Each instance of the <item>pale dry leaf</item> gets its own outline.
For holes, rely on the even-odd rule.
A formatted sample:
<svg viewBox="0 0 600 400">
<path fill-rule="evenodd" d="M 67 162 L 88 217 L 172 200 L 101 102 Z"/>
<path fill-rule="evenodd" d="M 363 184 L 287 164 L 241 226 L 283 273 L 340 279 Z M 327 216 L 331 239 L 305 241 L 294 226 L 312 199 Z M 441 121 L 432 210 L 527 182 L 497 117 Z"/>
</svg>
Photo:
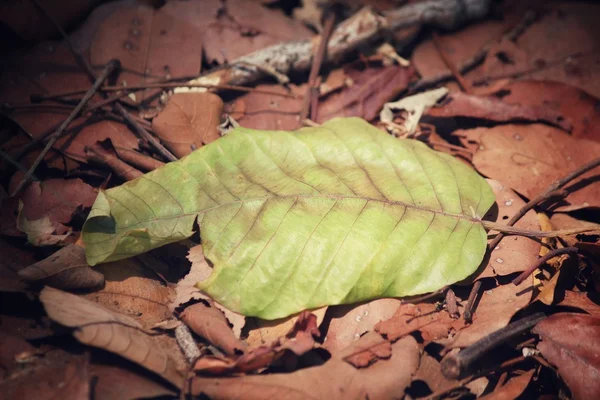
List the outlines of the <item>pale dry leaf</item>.
<svg viewBox="0 0 600 400">
<path fill-rule="evenodd" d="M 54 245 L 62 243 L 70 234 L 70 232 L 63 234 L 55 234 L 55 226 L 47 216 L 36 220 L 28 220 L 23 211 L 23 203 L 19 200 L 19 212 L 17 218 L 17 229 L 27 235 L 28 241 L 31 245 L 38 246 Z"/>
<path fill-rule="evenodd" d="M 187 155 L 196 149 L 219 138 L 218 127 L 220 123 L 220 117 L 223 110 L 223 103 L 220 97 L 213 93 L 184 93 L 172 95 L 165 108 L 152 120 L 152 128 L 174 155 L 180 158 Z"/>
<path fill-rule="evenodd" d="M 329 307 L 327 312 L 326 319 L 330 319 L 329 327 L 327 331 L 327 336 L 324 343 L 324 347 L 330 352 L 334 354 L 342 350 L 358 339 L 367 332 L 373 329 L 376 324 L 392 317 L 402 302 L 400 299 L 384 298 L 357 305 L 344 305 Z"/>
<path fill-rule="evenodd" d="M 519 398 L 528 386 L 532 380 L 535 370 L 531 370 L 511 379 L 505 384 L 491 393 L 480 398 L 483 400 L 511 400 Z"/>
<path fill-rule="evenodd" d="M 448 93 L 448 89 L 443 87 L 403 98 L 398 101 L 385 104 L 380 114 L 380 119 L 383 124 L 397 129 L 401 129 L 401 133 L 406 133 L 410 135 L 414 133 L 423 114 L 427 109 L 433 106 Z M 394 110 L 404 110 L 408 113 L 404 122 L 401 126 L 394 124 Z"/>
<path fill-rule="evenodd" d="M 21 278 L 28 281 L 40 281 L 50 286 L 61 289 L 78 289 L 98 287 L 104 285 L 104 276 L 90 267 L 85 260 L 85 249 L 75 244 L 69 244 L 45 259 L 37 262 L 17 272 Z"/>
<path fill-rule="evenodd" d="M 63 325 L 76 329 L 74 333 L 75 338 L 85 344 L 101 348 L 119 355 L 132 361 L 157 374 L 178 387 L 182 382 L 182 377 L 170 355 L 162 348 L 155 345 L 150 336 L 145 333 L 138 322 L 129 317 L 110 310 L 85 298 L 48 287 L 41 291 L 40 299 L 50 318 Z"/>
</svg>

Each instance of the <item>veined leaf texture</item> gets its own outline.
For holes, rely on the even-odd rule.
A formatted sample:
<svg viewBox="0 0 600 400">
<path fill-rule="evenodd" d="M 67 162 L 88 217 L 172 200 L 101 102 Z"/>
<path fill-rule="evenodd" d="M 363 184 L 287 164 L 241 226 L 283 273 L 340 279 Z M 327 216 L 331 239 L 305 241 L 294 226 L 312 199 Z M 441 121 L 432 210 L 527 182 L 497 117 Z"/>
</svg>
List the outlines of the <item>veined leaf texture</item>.
<svg viewBox="0 0 600 400">
<path fill-rule="evenodd" d="M 83 235 L 88 263 L 92 265 L 132 256 L 192 236 L 194 221 L 198 220 L 204 253 L 214 266 L 213 274 L 197 286 L 226 307 L 246 315 L 273 319 L 325 305 L 351 303 L 382 297 L 396 297 L 426 293 L 463 279 L 476 270 L 484 255 L 487 243 L 485 230 L 479 221 L 495 200 L 488 183 L 468 166 L 446 154 L 433 151 L 419 141 L 395 139 L 359 118 L 336 118 L 316 127 L 304 128 L 294 132 L 253 130 L 240 128 L 178 161 L 170 163 L 137 179 L 100 193 L 84 226 Z"/>
</svg>

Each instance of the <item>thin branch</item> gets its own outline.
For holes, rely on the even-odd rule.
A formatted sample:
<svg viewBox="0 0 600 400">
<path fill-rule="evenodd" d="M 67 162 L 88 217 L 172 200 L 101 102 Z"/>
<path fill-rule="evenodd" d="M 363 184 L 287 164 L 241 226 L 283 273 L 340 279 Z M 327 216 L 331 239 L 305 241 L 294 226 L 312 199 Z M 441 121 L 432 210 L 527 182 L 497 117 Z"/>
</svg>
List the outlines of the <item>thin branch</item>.
<svg viewBox="0 0 600 400">
<path fill-rule="evenodd" d="M 506 234 L 540 238 L 548 238 L 566 236 L 580 234 L 588 232 L 600 232 L 600 225 L 595 224 L 591 224 L 584 226 L 575 228 L 552 231 L 538 231 L 516 228 L 508 225 L 500 224 L 494 222 L 482 220 L 481 223 L 486 229 L 500 232 L 497 236 Z M 490 244 L 487 246 L 491 249 L 496 248 Z M 493 239 L 496 241 L 497 237 Z"/>
<path fill-rule="evenodd" d="M 79 103 L 67 118 L 49 138 L 44 148 L 11 195 L 14 196 L 18 194 L 27 184 L 31 178 L 33 173 L 37 168 L 45 156 L 68 125 L 79 115 L 83 108 L 87 103 L 96 93 L 98 89 L 112 72 L 119 67 L 119 62 L 116 60 L 111 60 L 105 67 L 90 89 L 86 93 Z"/>
<path fill-rule="evenodd" d="M 466 323 L 470 323 L 473 318 L 474 306 L 482 284 L 480 280 L 475 282 L 470 292 L 465 309 L 463 313 L 463 317 Z"/>
<path fill-rule="evenodd" d="M 492 333 L 454 355 L 450 355 L 443 359 L 441 363 L 441 368 L 443 375 L 450 379 L 458 379 L 471 371 L 476 363 L 491 350 L 517 336 L 528 331 L 547 316 L 542 313 L 537 313 L 511 323 L 505 327 Z"/>
<path fill-rule="evenodd" d="M 507 222 L 506 226 L 512 226 L 525 215 L 528 211 L 532 209 L 540 203 L 553 197 L 557 190 L 561 189 L 568 183 L 589 171 L 599 166 L 600 166 L 600 157 L 581 166 L 577 169 L 564 177 L 554 182 L 543 192 L 529 201 Z M 488 247 L 490 249 L 495 249 L 504 236 L 502 232 L 499 235 L 495 237 Z M 553 236 L 544 236 L 548 238 Z"/>
<path fill-rule="evenodd" d="M 576 247 L 564 247 L 566 248 L 555 249 L 550 251 L 542 257 L 535 263 L 526 270 L 522 272 L 519 276 L 512 281 L 513 285 L 518 285 L 521 283 L 535 271 L 551 259 L 557 256 L 564 254 L 577 254 L 580 250 Z"/>
</svg>

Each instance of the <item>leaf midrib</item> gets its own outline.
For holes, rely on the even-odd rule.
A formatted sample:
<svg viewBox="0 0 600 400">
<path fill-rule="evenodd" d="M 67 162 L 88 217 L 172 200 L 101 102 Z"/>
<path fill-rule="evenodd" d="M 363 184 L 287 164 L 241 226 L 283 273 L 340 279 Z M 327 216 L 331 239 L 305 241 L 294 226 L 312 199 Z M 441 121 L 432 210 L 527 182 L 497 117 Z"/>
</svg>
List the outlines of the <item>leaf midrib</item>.
<svg viewBox="0 0 600 400">
<path fill-rule="evenodd" d="M 182 217 L 205 214 L 220 208 L 236 204 L 240 204 L 257 201 L 268 201 L 272 199 L 301 199 L 299 198 L 313 199 L 324 198 L 338 200 L 345 200 L 354 199 L 367 201 L 367 203 L 374 202 L 395 206 L 401 206 L 412 209 L 464 220 L 474 223 L 482 223 L 481 219 L 475 217 L 471 217 L 461 214 L 455 214 L 440 210 L 436 210 L 399 201 L 394 201 L 386 199 L 379 199 L 367 197 L 353 196 L 318 194 L 307 194 L 303 195 L 263 196 L 237 200 L 225 203 L 198 211 L 187 213 L 182 213 L 177 215 L 154 218 L 142 221 L 126 226 L 117 228 L 116 231 L 125 230 L 154 221 L 177 219 Z M 106 195 L 112 199 L 107 193 Z"/>
</svg>

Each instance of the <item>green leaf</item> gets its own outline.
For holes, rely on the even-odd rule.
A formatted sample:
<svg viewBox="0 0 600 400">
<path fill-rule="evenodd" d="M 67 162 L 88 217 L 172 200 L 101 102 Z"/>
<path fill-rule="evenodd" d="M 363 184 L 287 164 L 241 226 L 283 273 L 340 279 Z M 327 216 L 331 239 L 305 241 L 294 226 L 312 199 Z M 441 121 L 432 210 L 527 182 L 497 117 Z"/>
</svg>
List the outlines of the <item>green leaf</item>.
<svg viewBox="0 0 600 400">
<path fill-rule="evenodd" d="M 446 154 L 433 151 L 419 141 L 395 139 L 358 118 L 333 119 L 317 128 L 304 128 L 295 132 L 259 131 L 240 128 L 183 158 L 118 187 L 100 193 L 82 231 L 89 265 L 125 258 L 192 235 L 194 222 L 198 220 L 205 255 L 214 265 L 212 276 L 197 285 L 220 303 L 237 312 L 267 319 L 280 318 L 303 310 L 327 305 L 356 302 L 381 297 L 397 297 L 429 292 L 465 278 L 477 268 L 485 253 L 487 233 L 479 220 L 494 202 L 494 196 L 487 182 L 466 165 Z"/>
</svg>

